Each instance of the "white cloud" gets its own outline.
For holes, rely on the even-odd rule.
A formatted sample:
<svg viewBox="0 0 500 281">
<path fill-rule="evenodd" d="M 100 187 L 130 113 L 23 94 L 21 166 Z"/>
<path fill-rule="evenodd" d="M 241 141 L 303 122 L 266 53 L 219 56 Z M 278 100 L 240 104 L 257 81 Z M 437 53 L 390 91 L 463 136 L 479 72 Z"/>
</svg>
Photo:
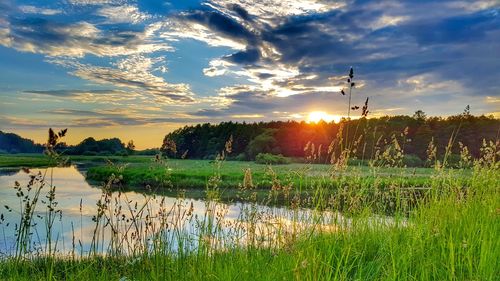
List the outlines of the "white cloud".
<svg viewBox="0 0 500 281">
<path fill-rule="evenodd" d="M 171 41 L 176 41 L 180 39 L 192 39 L 204 42 L 210 46 L 217 47 L 228 47 L 237 50 L 244 50 L 246 47 L 246 42 L 239 42 L 233 38 L 216 33 L 211 30 L 205 26 L 198 23 L 193 22 L 189 21 L 169 21 L 166 25 L 166 30 L 162 32 L 160 36 L 165 39 Z"/>
<path fill-rule="evenodd" d="M 28 23 L 4 24 L 0 25 L 0 44 L 23 51 L 35 53 L 40 53 L 52 56 L 75 57 L 82 57 L 89 53 L 98 56 L 119 56 L 154 52 L 159 51 L 169 51 L 173 49 L 164 42 L 157 41 L 156 34 L 161 25 L 157 24 L 148 25 L 143 31 L 119 30 L 101 30 L 95 25 L 86 21 L 82 21 L 71 24 L 54 24 L 50 22 L 42 25 L 35 25 Z M 43 40 L 47 36 L 52 36 L 58 38 L 58 40 Z"/>
<path fill-rule="evenodd" d="M 127 0 L 69 0 L 70 3 L 74 5 L 107 5 L 105 4 L 119 5 L 126 4 L 127 2 Z"/>
<path fill-rule="evenodd" d="M 448 80 L 442 81 L 438 80 L 435 75 L 429 74 L 424 74 L 420 75 L 416 75 L 399 81 L 398 84 L 402 86 L 410 89 L 414 95 L 422 94 L 439 93 L 445 92 L 452 93 L 461 93 L 465 91 L 464 87 L 460 82 L 452 80 Z"/>
<path fill-rule="evenodd" d="M 219 76 L 226 74 L 227 70 L 230 66 L 234 66 L 235 65 L 224 60 L 219 59 L 216 59 L 209 62 L 210 67 L 206 68 L 203 69 L 204 76 L 205 75 L 210 77 Z"/>
<path fill-rule="evenodd" d="M 137 24 L 152 18 L 152 16 L 145 13 L 139 11 L 139 10 L 136 6 L 128 5 L 122 5 L 118 6 L 105 6 L 101 8 L 96 13 L 101 16 L 106 18 L 108 23 L 130 23 Z"/>
<path fill-rule="evenodd" d="M 62 11 L 60 10 L 47 8 L 43 8 L 27 5 L 21 5 L 23 6 L 19 6 L 20 11 L 26 14 L 34 14 L 49 15 L 54 15 L 62 13 Z"/>
<path fill-rule="evenodd" d="M 485 102 L 488 103 L 500 103 L 500 97 L 490 96 L 486 96 L 485 98 Z"/>
<path fill-rule="evenodd" d="M 85 64 L 70 60 L 63 60 L 59 59 L 51 60 L 52 63 L 58 64 L 72 69 L 71 74 L 86 80 L 102 84 L 112 85 L 118 87 L 134 89 L 142 93 L 155 95 L 166 101 L 178 103 L 190 103 L 194 102 L 193 94 L 188 84 L 174 84 L 166 82 L 163 78 L 155 75 L 151 73 L 157 63 L 163 62 L 163 59 L 151 58 L 140 55 L 133 55 L 120 60 L 113 65 L 117 68 L 97 66 Z"/>
<path fill-rule="evenodd" d="M 410 16 L 396 16 L 384 15 L 380 17 L 375 19 L 375 21 L 371 23 L 370 27 L 375 30 L 390 26 L 394 26 L 409 20 Z"/>
<path fill-rule="evenodd" d="M 311 0 L 237 0 L 233 1 L 223 0 L 212 0 L 205 4 L 226 14 L 233 14 L 231 7 L 236 4 L 246 10 L 251 15 L 257 16 L 260 21 L 272 24 L 280 21 L 284 17 L 294 16 L 312 13 L 321 13 L 344 7 L 346 5 L 345 1 L 333 1 Z"/>
</svg>

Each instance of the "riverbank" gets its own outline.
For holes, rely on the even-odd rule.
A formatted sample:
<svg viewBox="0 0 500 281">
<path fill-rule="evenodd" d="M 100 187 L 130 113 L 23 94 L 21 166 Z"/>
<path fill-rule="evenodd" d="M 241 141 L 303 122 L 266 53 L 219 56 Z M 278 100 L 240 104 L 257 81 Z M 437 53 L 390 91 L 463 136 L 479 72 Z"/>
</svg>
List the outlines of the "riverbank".
<svg viewBox="0 0 500 281">
<path fill-rule="evenodd" d="M 88 180 L 98 183 L 104 182 L 113 174 L 122 176 L 121 183 L 126 186 L 141 189 L 147 186 L 156 187 L 167 187 L 187 189 L 203 189 L 207 187 L 209 180 L 216 175 L 220 175 L 219 187 L 228 188 L 238 188 L 245 184 L 247 188 L 266 189 L 271 189 L 278 179 L 280 185 L 292 185 L 305 188 L 319 184 L 328 185 L 334 188 L 343 182 L 345 177 L 354 178 L 362 178 L 369 185 L 378 184 L 385 186 L 392 184 L 409 187 L 424 187 L 430 184 L 429 178 L 435 174 L 435 169 L 429 168 L 408 168 L 386 167 L 371 168 L 366 166 L 350 166 L 342 170 L 333 170 L 332 165 L 322 164 L 311 164 L 295 163 L 283 165 L 264 165 L 249 161 L 225 161 L 219 164 L 209 160 L 173 159 L 165 160 L 159 164 L 155 162 L 155 158 L 150 156 L 68 156 L 68 164 L 77 165 L 86 168 Z M 51 164 L 48 158 L 42 155 L 31 154 L 21 154 L 19 155 L 0 155 L 0 167 L 29 167 L 46 167 Z M 465 180 L 470 176 L 471 170 L 458 170 L 448 169 L 448 173 Z M 247 178 L 245 183 L 245 173 Z"/>
<path fill-rule="evenodd" d="M 148 251 L 139 251 L 132 256 L 110 252 L 106 257 L 90 254 L 86 258 L 50 257 L 4 258 L 0 260 L 0 278 L 12 280 L 225 280 L 442 280 L 495 280 L 499 275 L 500 243 L 498 239 L 500 211 L 500 197 L 498 167 L 486 169 L 475 168 L 471 177 L 470 189 L 464 190 L 454 178 L 444 173 L 433 178 L 434 183 L 448 182 L 448 188 L 433 192 L 425 202 L 411 212 L 404 223 L 397 223 L 399 215 L 395 214 L 396 224 L 372 224 L 366 218 L 372 215 L 364 209 L 370 205 L 355 207 L 350 225 L 337 225 L 332 231 L 311 230 L 298 233 L 283 233 L 284 243 L 277 246 L 260 246 L 257 241 L 243 245 L 218 248 L 209 240 L 200 235 L 201 247 L 195 251 L 183 251 L 183 241 L 156 241 Z M 260 220 L 247 218 L 243 222 L 252 225 Z"/>
</svg>

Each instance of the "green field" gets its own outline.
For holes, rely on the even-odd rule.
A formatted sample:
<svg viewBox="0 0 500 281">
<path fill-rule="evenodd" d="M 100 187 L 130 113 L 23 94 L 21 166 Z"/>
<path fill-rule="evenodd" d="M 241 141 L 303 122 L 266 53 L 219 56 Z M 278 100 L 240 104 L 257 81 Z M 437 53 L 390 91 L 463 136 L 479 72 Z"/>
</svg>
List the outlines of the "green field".
<svg viewBox="0 0 500 281">
<path fill-rule="evenodd" d="M 185 188 L 198 185 L 203 187 L 205 199 L 212 204 L 219 204 L 220 195 L 229 190 L 247 191 L 243 185 L 245 169 L 250 168 L 255 186 L 252 190 L 266 190 L 271 194 L 288 192 L 284 189 L 274 190 L 264 183 L 290 186 L 290 196 L 282 196 L 283 204 L 292 211 L 309 207 L 321 217 L 324 211 L 341 211 L 351 219 L 349 224 L 330 225 L 333 230 L 323 230 L 319 224 L 313 222 L 313 227 L 296 232 L 282 228 L 282 240 L 272 245 L 261 245 L 258 240 L 244 244 L 217 248 L 207 237 L 221 237 L 222 227 L 217 223 L 217 214 L 207 213 L 204 220 L 206 232 L 198 237 L 201 244 L 195 252 L 186 248 L 191 240 L 182 232 L 176 233 L 174 240 L 163 240 L 162 235 L 152 235 L 153 245 L 149 250 L 139 247 L 146 242 L 142 236 L 131 238 L 119 232 L 130 243 L 137 242 L 138 247 L 133 255 L 125 255 L 111 245 L 107 256 L 92 253 L 82 258 L 71 256 L 62 257 L 53 252 L 43 252 L 42 255 L 26 253 L 0 259 L 0 279 L 13 280 L 337 280 L 496 280 L 500 274 L 500 239 L 500 189 L 499 162 L 489 156 L 477 161 L 472 169 L 424 169 L 352 167 L 332 173 L 331 165 L 294 164 L 273 166 L 274 174 L 269 172 L 270 167 L 249 162 L 226 161 L 217 166 L 215 162 L 196 160 L 170 160 L 161 164 L 154 163 L 150 157 L 112 157 L 115 166 L 107 165 L 105 157 L 70 157 L 72 164 L 89 165 L 88 173 L 96 173 L 103 182 L 111 173 L 122 178 L 118 184 L 141 186 L 151 184 L 156 188 Z M 24 166 L 43 165 L 41 156 L 0 156 L 1 166 Z M 103 207 L 103 216 L 96 220 L 96 230 L 114 234 L 112 225 L 118 224 L 118 215 Z M 257 227 L 262 219 L 257 216 L 241 217 L 241 227 Z M 161 220 L 161 216 L 153 218 L 146 213 L 132 218 L 130 224 L 145 225 L 148 220 Z M 394 223 L 389 224 L 369 222 L 382 211 L 392 216 Z M 112 204 L 114 195 L 106 191 L 117 186 L 103 185 L 103 196 L 111 196 L 107 204 Z M 305 195 L 306 199 L 297 201 L 296 194 Z M 220 179 L 213 185 L 212 179 L 218 175 Z"/>
<path fill-rule="evenodd" d="M 332 165 L 295 163 L 283 165 L 265 165 L 247 161 L 227 161 L 219 162 L 206 160 L 172 159 L 163 159 L 161 164 L 154 162 L 154 157 L 146 156 L 113 156 L 109 157 L 101 156 L 70 156 L 68 163 L 85 167 L 86 173 L 86 179 L 96 185 L 103 185 L 112 175 L 120 177 L 120 181 L 112 188 L 132 189 L 142 191 L 155 191 L 159 193 L 174 194 L 180 190 L 185 190 L 188 197 L 201 198 L 205 196 L 205 189 L 210 187 L 212 179 L 217 178 L 217 189 L 218 195 L 223 201 L 240 200 L 246 201 L 246 198 L 254 192 L 261 202 L 272 195 L 268 194 L 278 185 L 282 187 L 291 186 L 302 197 L 310 196 L 315 190 L 321 189 L 325 196 L 329 196 L 341 189 L 358 190 L 364 190 L 364 197 L 376 200 L 375 189 L 390 190 L 395 187 L 404 188 L 406 193 L 423 193 L 433 185 L 432 176 L 437 172 L 433 168 L 411 168 L 352 166 L 339 170 L 332 169 Z M 49 165 L 48 158 L 40 155 L 2 155 L 0 159 L 0 166 L 21 166 L 32 167 Z M 469 185 L 471 170 L 448 169 L 444 171 L 463 185 Z M 283 197 L 281 192 L 273 193 L 273 204 L 282 204 Z M 245 182 L 245 174 L 251 175 L 251 182 Z"/>
</svg>

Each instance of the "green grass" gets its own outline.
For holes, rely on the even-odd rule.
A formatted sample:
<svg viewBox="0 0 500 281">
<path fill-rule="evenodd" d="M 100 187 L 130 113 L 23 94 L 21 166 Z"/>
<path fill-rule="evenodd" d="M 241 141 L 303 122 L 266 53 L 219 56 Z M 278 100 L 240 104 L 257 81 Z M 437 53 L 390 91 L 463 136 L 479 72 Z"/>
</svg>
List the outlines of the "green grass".
<svg viewBox="0 0 500 281">
<path fill-rule="evenodd" d="M 0 154 L 0 167 L 45 167 L 50 166 L 51 162 L 47 156 L 40 154 Z M 76 155 L 67 157 L 70 161 L 68 162 L 75 164 L 81 163 L 84 164 L 105 164 L 108 160 L 119 163 L 150 163 L 152 158 L 149 156 L 130 156 L 126 157 L 122 156 L 89 156 Z"/>
<path fill-rule="evenodd" d="M 250 169 L 254 187 L 258 189 L 268 189 L 272 187 L 273 173 L 282 184 L 292 184 L 301 188 L 311 187 L 320 184 L 335 188 L 342 184 L 346 176 L 368 182 L 362 185 L 378 184 L 384 186 L 395 184 L 408 187 L 417 186 L 421 187 L 429 184 L 429 177 L 434 173 L 434 169 L 426 168 L 379 168 L 375 170 L 366 166 L 353 166 L 337 174 L 337 178 L 331 179 L 332 165 L 295 163 L 284 165 L 275 165 L 271 166 L 245 161 L 225 161 L 219 171 L 216 167 L 214 161 L 206 160 L 182 160 L 172 159 L 161 165 L 155 164 L 151 156 L 69 156 L 70 163 L 88 167 L 87 179 L 96 183 L 106 181 L 111 174 L 123 176 L 122 184 L 134 188 L 143 188 L 148 185 L 161 188 L 166 187 L 185 189 L 198 189 L 206 187 L 209 179 L 218 171 L 221 177 L 220 187 L 228 189 L 237 187 L 243 183 L 245 170 Z M 49 165 L 49 159 L 42 155 L 0 155 L 0 167 L 43 167 Z M 457 171 L 449 170 L 462 179 L 471 173 L 469 171 Z M 121 164 L 126 164 L 123 170 L 119 168 Z M 118 166 L 109 166 L 110 161 Z"/>
<path fill-rule="evenodd" d="M 2 260 L 0 264 L 0 278 L 15 280 L 39 280 L 43 279 L 58 280 L 118 280 L 125 277 L 129 280 L 496 280 L 500 274 L 500 241 L 498 237 L 500 230 L 500 198 L 497 171 L 481 171 L 474 174 L 472 185 L 473 190 L 467 198 L 459 198 L 459 193 L 451 191 L 445 196 L 436 197 L 430 202 L 414 211 L 408 219 L 406 227 L 402 225 L 373 227 L 367 225 L 363 214 L 359 215 L 349 230 L 332 233 L 318 233 L 311 236 L 304 236 L 280 249 L 256 248 L 231 248 L 226 251 L 216 252 L 202 251 L 178 255 L 145 254 L 134 257 L 115 256 L 111 257 L 93 257 L 89 259 L 40 259 L 16 261 L 12 259 Z"/>
<path fill-rule="evenodd" d="M 238 200 L 244 201 L 252 193 L 256 193 L 259 202 L 263 202 L 281 205 L 285 199 L 281 192 L 270 201 L 264 201 L 270 197 L 270 191 L 277 186 L 282 188 L 290 186 L 302 197 L 310 197 L 320 190 L 323 197 L 327 200 L 336 193 L 343 192 L 347 197 L 351 194 L 362 194 L 363 200 L 376 201 L 382 195 L 376 191 L 393 193 L 394 188 L 404 188 L 403 195 L 414 195 L 420 196 L 436 182 L 432 177 L 437 172 L 433 169 L 425 168 L 372 168 L 364 166 L 350 167 L 342 171 L 332 172 L 332 166 L 317 164 L 312 165 L 295 163 L 287 165 L 268 166 L 251 162 L 231 161 L 225 161 L 219 170 L 214 165 L 213 161 L 201 160 L 169 160 L 166 166 L 135 162 L 123 167 L 117 166 L 101 165 L 90 167 L 87 171 L 87 179 L 97 183 L 105 182 L 111 175 L 121 176 L 120 185 L 137 190 L 144 190 L 148 187 L 154 187 L 155 192 L 182 190 L 203 190 L 210 185 L 210 179 L 216 175 L 220 175 L 220 181 L 217 186 L 220 191 L 220 196 L 223 201 Z M 449 177 L 453 177 L 463 186 L 469 185 L 471 170 L 444 170 Z M 253 189 L 242 191 L 240 187 L 244 185 L 245 172 L 248 168 L 251 172 Z M 387 210 L 386 205 L 391 202 L 376 202 L 378 210 Z M 200 197 L 196 192 L 189 192 L 189 196 Z M 439 186 L 445 186 L 447 182 L 439 182 Z"/>
<path fill-rule="evenodd" d="M 253 244 L 231 246 L 218 251 L 205 244 L 195 251 L 172 250 L 181 242 L 162 241 L 150 251 L 140 251 L 133 256 L 111 253 L 107 256 L 93 255 L 83 258 L 48 256 L 7 257 L 0 260 L 0 279 L 13 280 L 385 280 L 498 280 L 500 273 L 500 178 L 498 161 L 489 167 L 477 162 L 473 170 L 444 170 L 387 168 L 373 171 L 365 167 L 354 167 L 332 178 L 327 177 L 330 166 L 294 164 L 273 167 L 281 182 L 292 182 L 293 194 L 306 191 L 313 205 L 306 202 L 295 208 L 290 197 L 288 205 L 290 209 L 308 207 L 320 210 L 344 211 L 352 220 L 350 224 L 331 232 L 307 230 L 289 236 L 278 246 L 257 246 Z M 88 172 L 103 173 L 102 178 L 111 173 L 121 174 L 125 183 L 145 184 L 144 178 L 156 184 L 176 178 L 176 183 L 186 179 L 186 187 L 199 182 L 207 183 L 207 178 L 214 174 L 214 167 L 208 161 L 184 160 L 169 161 L 167 167 L 150 168 L 150 159 L 130 157 L 132 163 L 121 172 L 113 167 L 99 166 Z M 224 162 L 220 171 L 223 180 L 216 190 L 224 189 L 224 182 L 242 182 L 243 170 L 250 167 L 254 174 L 254 183 L 269 181 L 265 172 L 266 166 L 245 162 Z M 393 224 L 369 223 L 379 206 L 392 206 Z M 430 189 L 416 198 L 404 191 L 410 184 L 424 185 Z M 249 224 L 257 223 L 260 218 L 245 218 L 243 222 Z M 334 190 L 332 200 L 323 200 L 326 192 Z M 80 158 L 81 161 L 91 161 L 99 158 Z"/>
</svg>

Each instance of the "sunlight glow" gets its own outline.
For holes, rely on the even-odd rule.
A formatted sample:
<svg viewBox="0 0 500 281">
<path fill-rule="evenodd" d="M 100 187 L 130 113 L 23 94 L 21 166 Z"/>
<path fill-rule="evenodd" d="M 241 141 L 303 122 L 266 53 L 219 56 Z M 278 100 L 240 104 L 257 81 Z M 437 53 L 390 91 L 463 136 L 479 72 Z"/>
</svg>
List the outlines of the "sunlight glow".
<svg viewBox="0 0 500 281">
<path fill-rule="evenodd" d="M 310 112 L 308 118 L 307 117 L 307 122 L 312 123 L 318 123 L 322 120 L 326 122 L 329 122 L 334 121 L 337 123 L 341 121 L 342 116 L 338 115 L 331 115 L 322 111 L 312 111 L 314 112 Z"/>
</svg>

